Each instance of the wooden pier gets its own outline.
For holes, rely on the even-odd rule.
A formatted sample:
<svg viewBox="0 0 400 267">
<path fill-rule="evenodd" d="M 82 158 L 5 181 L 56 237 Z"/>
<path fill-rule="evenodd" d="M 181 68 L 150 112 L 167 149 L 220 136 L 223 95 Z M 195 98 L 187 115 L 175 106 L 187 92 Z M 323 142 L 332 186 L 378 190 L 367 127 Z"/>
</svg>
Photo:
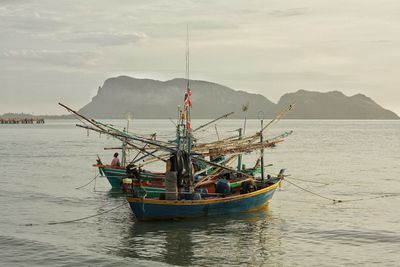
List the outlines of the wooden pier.
<svg viewBox="0 0 400 267">
<path fill-rule="evenodd" d="M 42 118 L 0 118 L 0 124 L 44 124 L 44 119 Z"/>
</svg>

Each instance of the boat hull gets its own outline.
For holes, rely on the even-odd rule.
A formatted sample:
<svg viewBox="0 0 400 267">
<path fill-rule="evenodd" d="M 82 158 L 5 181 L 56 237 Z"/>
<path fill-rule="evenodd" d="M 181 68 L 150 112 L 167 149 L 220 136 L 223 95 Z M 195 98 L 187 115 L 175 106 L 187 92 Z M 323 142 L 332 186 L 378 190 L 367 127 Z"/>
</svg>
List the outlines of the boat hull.
<svg viewBox="0 0 400 267">
<path fill-rule="evenodd" d="M 128 176 L 124 167 L 115 166 L 101 165 L 94 165 L 99 168 L 99 171 L 101 175 L 106 177 L 112 188 L 113 189 L 121 189 L 122 185 L 122 180 Z M 140 178 L 144 181 L 150 180 L 151 181 L 156 182 L 156 186 L 162 184 L 162 180 L 165 175 L 161 173 L 154 173 L 146 171 L 140 174 Z M 166 190 L 157 189 L 160 187 L 158 186 L 153 187 L 148 187 L 150 191 L 151 190 L 161 191 L 165 191 Z M 157 180 L 152 180 L 152 179 L 156 179 Z"/>
<path fill-rule="evenodd" d="M 263 208 L 271 199 L 276 189 L 279 185 L 280 181 L 270 186 L 257 191 L 245 194 L 218 198 L 199 200 L 165 200 L 134 198 L 127 197 L 127 199 L 133 212 L 138 220 L 162 220 L 199 217 L 204 216 L 212 216 L 233 213 L 246 212 Z"/>
<path fill-rule="evenodd" d="M 117 168 L 109 168 L 103 167 L 105 168 L 101 168 L 102 173 L 103 172 L 110 184 L 113 189 L 121 188 L 122 180 L 123 179 L 127 177 L 127 176 L 125 168 L 121 169 Z"/>
</svg>

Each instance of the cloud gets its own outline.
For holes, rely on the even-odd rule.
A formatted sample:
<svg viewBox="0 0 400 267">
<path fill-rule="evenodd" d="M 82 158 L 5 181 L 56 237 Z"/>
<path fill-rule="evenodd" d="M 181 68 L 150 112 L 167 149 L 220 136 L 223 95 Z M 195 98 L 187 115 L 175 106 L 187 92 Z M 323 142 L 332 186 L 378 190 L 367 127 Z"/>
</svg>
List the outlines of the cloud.
<svg viewBox="0 0 400 267">
<path fill-rule="evenodd" d="M 70 37 L 65 39 L 65 41 L 77 43 L 84 43 L 95 44 L 101 46 L 107 46 L 122 45 L 136 43 L 141 41 L 147 39 L 147 35 L 143 33 L 137 33 L 105 32 L 80 32 L 76 33 L 72 33 Z"/>
<path fill-rule="evenodd" d="M 3 53 L 3 58 L 18 60 L 32 61 L 37 62 L 48 64 L 70 66 L 95 66 L 102 57 L 102 53 L 95 51 L 86 51 L 64 50 L 44 50 L 23 49 L 19 50 L 9 50 Z"/>
<path fill-rule="evenodd" d="M 35 1 L 21 0 L 0 0 L 0 72 L 5 77 L 2 81 L 16 76 L 12 88 L 21 88 L 26 82 L 21 74 L 21 68 L 27 73 L 42 70 L 44 79 L 55 83 L 45 71 L 71 71 L 96 73 L 100 83 L 110 73 L 121 74 L 121 72 L 146 73 L 149 78 L 170 78 L 181 76 L 185 57 L 186 25 L 189 25 L 192 76 L 223 83 L 238 89 L 256 90 L 260 93 L 279 96 L 286 90 L 302 88 L 309 89 L 336 89 L 354 93 L 360 91 L 380 101 L 395 101 L 399 85 L 397 70 L 399 66 L 398 47 L 400 23 L 398 13 L 400 1 L 388 1 L 384 5 L 371 0 L 355 0 L 345 6 L 332 1 L 268 1 L 256 0 L 252 2 L 215 0 L 197 1 L 190 0 L 176 1 L 119 1 L 115 3 L 110 1 L 48 0 Z M 32 82 L 31 86 L 41 90 L 42 86 Z M 76 76 L 80 85 L 85 76 Z M 33 82 L 37 75 L 32 75 Z M 88 89 L 81 85 L 83 91 Z"/>
<path fill-rule="evenodd" d="M 368 41 L 368 43 L 375 44 L 390 44 L 394 42 L 391 40 L 385 40 L 381 39 L 379 40 L 374 40 Z"/>
<path fill-rule="evenodd" d="M 0 28 L 2 32 L 6 30 L 16 32 L 44 32 L 53 31 L 65 27 L 67 24 L 61 21 L 57 16 L 57 15 L 50 12 L 45 12 L 41 13 L 37 11 L 32 10 L 29 6 L 4 6 L 0 8 Z"/>
<path fill-rule="evenodd" d="M 288 17 L 304 15 L 308 13 L 308 9 L 306 8 L 290 8 L 286 9 L 283 9 L 275 10 L 271 12 L 269 12 L 270 15 L 274 17 Z"/>
</svg>

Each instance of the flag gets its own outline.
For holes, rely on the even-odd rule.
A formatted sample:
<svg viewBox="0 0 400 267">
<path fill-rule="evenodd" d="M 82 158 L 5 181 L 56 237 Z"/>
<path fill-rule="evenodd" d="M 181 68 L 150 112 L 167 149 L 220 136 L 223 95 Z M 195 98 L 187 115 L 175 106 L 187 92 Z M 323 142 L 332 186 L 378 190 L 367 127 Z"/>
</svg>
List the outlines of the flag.
<svg viewBox="0 0 400 267">
<path fill-rule="evenodd" d="M 190 107 L 191 109 L 192 105 L 192 100 L 190 99 L 191 91 L 185 93 L 184 102 L 184 106 L 186 107 Z"/>
</svg>

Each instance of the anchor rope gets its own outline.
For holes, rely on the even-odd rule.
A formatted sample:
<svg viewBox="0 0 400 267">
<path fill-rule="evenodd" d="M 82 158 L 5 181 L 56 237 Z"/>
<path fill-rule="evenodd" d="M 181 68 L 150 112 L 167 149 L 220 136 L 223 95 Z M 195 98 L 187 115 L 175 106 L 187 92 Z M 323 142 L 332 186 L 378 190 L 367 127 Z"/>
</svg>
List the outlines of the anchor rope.
<svg viewBox="0 0 400 267">
<path fill-rule="evenodd" d="M 338 202 L 342 202 L 342 200 L 338 200 L 333 198 L 326 197 L 314 192 L 300 186 L 290 181 L 286 178 L 285 177 L 285 181 L 302 190 L 311 194 L 318 196 L 318 197 L 326 199 L 334 202 L 334 203 Z"/>
<path fill-rule="evenodd" d="M 117 206 L 99 213 L 92 215 L 76 219 L 64 221 L 56 222 L 50 222 L 46 224 L 51 225 L 61 224 L 70 223 L 84 220 L 95 217 L 99 216 L 104 214 L 115 210 L 127 204 L 125 203 L 127 202 L 123 201 L 125 202 Z"/>
<path fill-rule="evenodd" d="M 400 194 L 396 193 L 391 193 L 389 194 L 385 194 L 385 195 L 370 197 L 354 199 L 344 200 L 340 201 L 343 202 L 351 202 L 367 200 L 372 199 L 384 198 L 391 197 L 395 197 L 400 196 Z"/>
<path fill-rule="evenodd" d="M 123 201 L 125 202 L 117 206 L 101 212 L 88 216 L 76 219 L 63 221 L 55 222 L 50 222 L 43 224 L 46 225 L 53 225 L 71 223 L 76 222 L 99 216 L 108 213 L 117 209 L 127 204 L 125 203 L 127 202 Z M 39 224 L 34 224 L 30 223 L 32 224 L 24 224 L 24 226 L 28 226 L 41 225 Z"/>
<path fill-rule="evenodd" d="M 343 200 L 339 199 L 330 198 L 314 192 L 298 185 L 290 181 L 286 178 L 285 177 L 285 181 L 294 186 L 304 191 L 317 196 L 328 200 L 333 201 L 334 205 L 336 203 L 353 202 L 366 200 L 382 198 L 393 197 L 400 196 L 400 193 L 390 193 L 383 195 L 379 196 L 369 197 L 360 198 Z"/>
<path fill-rule="evenodd" d="M 80 189 L 88 185 L 94 181 L 99 175 L 99 173 L 87 183 L 86 184 L 79 187 L 74 188 L 76 189 Z"/>
<path fill-rule="evenodd" d="M 290 179 L 302 181 L 306 182 L 320 184 L 325 185 L 329 185 L 331 184 L 327 183 L 315 181 L 303 179 L 298 178 L 290 177 Z"/>
</svg>

